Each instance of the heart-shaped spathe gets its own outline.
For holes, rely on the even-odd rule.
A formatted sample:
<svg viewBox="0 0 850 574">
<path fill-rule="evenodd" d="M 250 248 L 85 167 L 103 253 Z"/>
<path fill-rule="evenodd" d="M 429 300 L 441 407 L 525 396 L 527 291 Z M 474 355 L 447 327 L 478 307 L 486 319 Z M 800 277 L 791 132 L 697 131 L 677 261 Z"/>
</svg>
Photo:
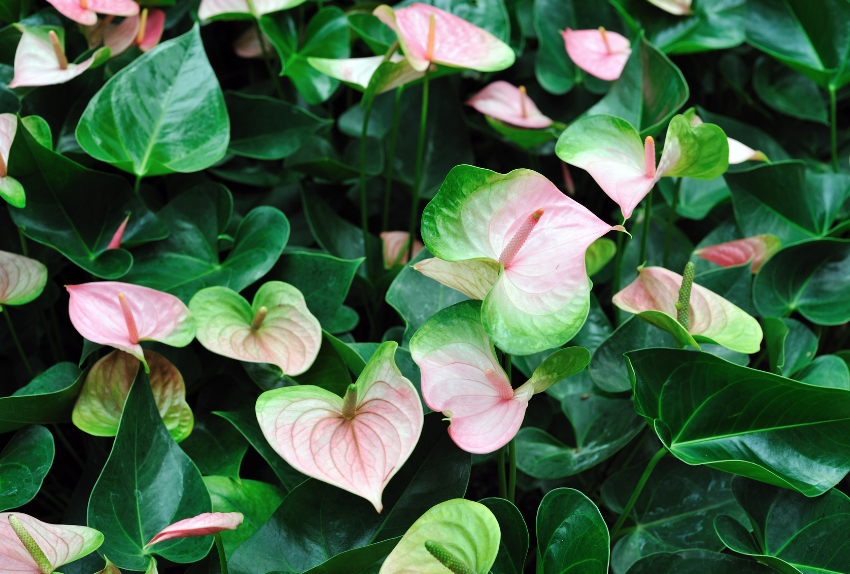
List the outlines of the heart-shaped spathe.
<svg viewBox="0 0 850 574">
<path fill-rule="evenodd" d="M 244 517 L 242 513 L 234 512 L 222 513 L 218 512 L 205 513 L 179 521 L 168 526 L 158 533 L 147 545 L 148 546 L 164 541 L 176 538 L 181 538 L 205 536 L 228 530 L 234 530 L 242 524 Z"/>
<path fill-rule="evenodd" d="M 390 341 L 382 344 L 364 368 L 354 385 L 350 385 L 344 399 L 322 388 L 310 385 L 286 387 L 265 392 L 259 397 L 256 407 L 257 418 L 264 435 L 276 452 L 298 471 L 367 499 L 381 513 L 383 489 L 408 458 L 416 445 L 424 422 L 422 406 L 414 385 L 401 374 L 394 361 L 396 343 Z"/>
<path fill-rule="evenodd" d="M 51 573 L 61 566 L 86 556 L 100 547 L 104 539 L 103 534 L 97 530 L 88 527 L 69 525 L 56 525 L 45 523 L 25 514 L 16 512 L 0 514 L 0 572 L 7 574 L 36 574 Z M 24 535 L 29 535 L 43 554 L 47 564 L 39 564 L 27 549 L 10 521 L 12 516 L 25 531 Z"/>
<path fill-rule="evenodd" d="M 616 32 L 607 31 L 603 28 L 586 30 L 572 30 L 568 28 L 562 33 L 565 43 L 566 51 L 576 66 L 592 75 L 604 80 L 613 81 L 619 78 L 631 53 L 630 41 Z"/>
<path fill-rule="evenodd" d="M 97 13 L 118 16 L 130 17 L 139 14 L 139 4 L 132 0 L 87 0 L 83 2 L 79 0 L 46 0 L 63 15 L 78 23 L 88 26 L 97 24 Z"/>
<path fill-rule="evenodd" d="M 496 81 L 487 86 L 466 102 L 481 113 L 511 125 L 524 128 L 533 129 L 547 128 L 554 121 L 542 114 L 523 88 L 518 88 L 505 81 Z"/>
<path fill-rule="evenodd" d="M 778 237 L 768 234 L 763 234 L 729 242 L 703 247 L 696 250 L 693 254 L 723 267 L 738 266 L 752 261 L 751 270 L 753 274 L 757 273 L 765 262 L 781 248 L 781 242 Z"/>
<path fill-rule="evenodd" d="M 40 262 L 21 255 L 0 251 L 0 308 L 4 305 L 19 305 L 27 303 L 38 297 L 42 292 L 47 282 L 47 268 Z"/>
</svg>

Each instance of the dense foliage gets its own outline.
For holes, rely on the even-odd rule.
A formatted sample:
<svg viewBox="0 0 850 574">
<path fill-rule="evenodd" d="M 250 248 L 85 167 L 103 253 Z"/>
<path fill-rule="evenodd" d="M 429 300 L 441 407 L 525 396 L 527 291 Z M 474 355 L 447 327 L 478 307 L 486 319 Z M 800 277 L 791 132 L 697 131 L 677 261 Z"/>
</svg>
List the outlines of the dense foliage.
<svg viewBox="0 0 850 574">
<path fill-rule="evenodd" d="M 840 0 L 406 0 L 397 5 L 296 0 L 0 0 L 0 241 L 0 573 L 469 574 L 850 573 L 850 114 L 850 1 Z"/>
</svg>

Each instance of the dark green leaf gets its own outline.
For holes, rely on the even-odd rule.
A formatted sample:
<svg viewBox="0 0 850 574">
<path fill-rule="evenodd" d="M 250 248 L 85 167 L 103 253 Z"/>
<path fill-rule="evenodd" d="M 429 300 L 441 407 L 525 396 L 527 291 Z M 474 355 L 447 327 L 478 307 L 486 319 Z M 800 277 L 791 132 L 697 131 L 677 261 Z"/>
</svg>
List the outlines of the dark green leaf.
<svg viewBox="0 0 850 574">
<path fill-rule="evenodd" d="M 34 498 L 40 489 L 43 481 L 53 462 L 55 450 L 53 436 L 44 426 L 33 425 L 19 430 L 6 445 L 0 453 L 0 511 L 4 511 L 22 506 Z"/>
<path fill-rule="evenodd" d="M 38 424 L 70 422 L 72 410 L 85 378 L 77 366 L 69 362 L 58 363 L 36 377 L 26 386 L 18 390 L 11 396 L 0 399 L 0 433 L 19 429 L 30 424 Z"/>
<path fill-rule="evenodd" d="M 622 324 L 606 339 L 599 346 L 594 355 L 588 368 L 589 373 L 593 381 L 599 388 L 609 392 L 620 392 L 632 389 L 624 353 L 636 349 L 659 347 L 675 348 L 675 341 L 668 333 L 652 326 L 636 317 L 628 319 Z"/>
<path fill-rule="evenodd" d="M 325 562 L 305 572 L 305 574 L 375 574 L 380 564 L 392 551 L 402 537 L 397 537 L 347 551 L 338 554 Z M 279 572 L 275 574 L 287 574 Z"/>
<path fill-rule="evenodd" d="M 770 161 L 774 162 L 791 159 L 785 150 L 777 143 L 775 139 L 763 131 L 755 127 L 727 117 L 709 112 L 700 106 L 696 108 L 699 116 L 704 122 L 711 123 L 719 126 L 727 136 L 765 154 Z M 729 171 L 734 172 L 748 169 L 761 163 L 748 161 L 741 164 L 729 166 Z"/>
<path fill-rule="evenodd" d="M 648 556 L 638 561 L 629 569 L 628 574 L 776 574 L 772 568 L 731 555 L 701 550 L 687 550 L 674 553 L 662 552 Z"/>
<path fill-rule="evenodd" d="M 608 573 L 609 557 L 609 534 L 608 529 L 597 507 L 581 492 L 567 488 L 559 488 L 549 492 L 540 503 L 537 514 L 537 551 L 545 574 L 604 574 Z"/>
<path fill-rule="evenodd" d="M 285 162 L 285 167 L 298 172 L 321 179 L 336 182 L 358 179 L 360 173 L 360 157 L 359 142 L 350 142 L 343 157 L 334 148 L 330 141 L 319 136 L 313 136 L 306 140 L 298 151 L 288 157 Z M 383 159 L 382 150 L 378 141 L 373 138 L 367 138 L 366 171 L 368 175 L 376 175 L 382 173 L 383 167 Z"/>
<path fill-rule="evenodd" d="M 676 210 L 677 214 L 688 219 L 700 220 L 705 218 L 716 205 L 731 197 L 729 189 L 723 177 L 722 176 L 709 180 L 703 180 L 684 178 L 679 188 L 679 200 Z M 656 185 L 663 195 L 668 204 L 672 204 L 674 188 L 677 183 L 673 178 L 662 178 Z"/>
<path fill-rule="evenodd" d="M 850 390 L 850 371 L 847 364 L 839 357 L 835 355 L 823 355 L 818 357 L 810 364 L 795 375 L 795 379 L 808 384 L 812 385 Z"/>
<path fill-rule="evenodd" d="M 757 94 L 768 106 L 781 113 L 800 119 L 818 122 L 824 124 L 828 124 L 827 107 L 819 88 L 812 80 L 776 62 L 765 57 L 761 57 L 756 63 L 754 70 L 753 86 Z"/>
<path fill-rule="evenodd" d="M 375 16 L 370 13 L 365 14 L 361 13 L 348 14 L 348 22 L 352 29 L 360 36 L 375 55 L 384 55 L 392 44 L 397 40 L 397 35 L 393 30 L 384 24 Z"/>
<path fill-rule="evenodd" d="M 493 513 L 499 523 L 501 537 L 499 551 L 495 562 L 489 571 L 493 574 L 523 574 L 524 566 L 529 547 L 528 530 L 521 513 L 511 502 L 501 498 L 486 498 L 479 501 Z"/>
<path fill-rule="evenodd" d="M 262 482 L 235 477 L 215 476 L 208 476 L 203 479 L 209 492 L 214 512 L 240 512 L 245 517 L 243 522 L 235 531 L 225 531 L 220 534 L 228 557 L 232 556 L 233 552 L 268 520 L 284 499 L 284 492 L 272 485 Z"/>
<path fill-rule="evenodd" d="M 249 444 L 238 431 L 229 423 L 210 413 L 203 413 L 195 416 L 191 435 L 179 444 L 183 450 L 193 461 L 203 476 L 219 475 L 223 478 L 230 477 L 238 479 L 241 463 Z"/>
</svg>

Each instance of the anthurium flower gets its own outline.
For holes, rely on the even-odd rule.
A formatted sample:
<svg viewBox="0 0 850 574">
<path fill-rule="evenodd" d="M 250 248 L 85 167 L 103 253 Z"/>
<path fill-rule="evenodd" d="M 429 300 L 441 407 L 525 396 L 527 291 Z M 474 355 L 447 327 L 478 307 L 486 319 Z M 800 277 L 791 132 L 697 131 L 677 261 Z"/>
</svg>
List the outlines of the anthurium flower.
<svg viewBox="0 0 850 574">
<path fill-rule="evenodd" d="M 187 307 L 175 296 L 149 288 L 120 282 L 95 282 L 86 284 L 65 286 L 70 294 L 69 313 L 72 324 L 81 335 L 92 342 L 113 347 L 131 354 L 141 361 L 149 372 L 140 341 L 151 340 L 175 347 L 187 346 L 193 339 L 195 332 L 195 320 Z"/>
<path fill-rule="evenodd" d="M 15 26 L 23 33 L 16 51 L 14 66 L 14 77 L 7 87 L 12 88 L 28 86 L 44 86 L 64 83 L 78 76 L 94 65 L 101 63 L 109 58 L 109 50 L 105 48 L 96 52 L 88 59 L 78 64 L 69 63 L 64 51 L 64 32 L 63 28 L 44 26 Z"/>
<path fill-rule="evenodd" d="M 134 45 L 138 45 L 142 52 L 146 52 L 152 49 L 159 43 L 164 29 L 165 19 L 165 14 L 162 10 L 145 8 L 141 14 L 124 19 L 119 25 L 108 24 L 103 34 L 103 40 L 105 45 L 111 48 L 111 56 L 114 57 L 124 52 Z"/>
<path fill-rule="evenodd" d="M 63 15 L 74 21 L 87 26 L 95 25 L 97 21 L 97 13 L 104 14 L 129 17 L 139 14 L 139 5 L 133 0 L 46 0 L 51 4 Z"/>
<path fill-rule="evenodd" d="M 21 305 L 32 301 L 42 293 L 47 281 L 47 268 L 39 261 L 17 254 L 0 251 L 0 311 L 4 305 Z"/>
<path fill-rule="evenodd" d="M 448 12 L 427 4 L 415 3 L 396 10 L 383 4 L 372 13 L 397 33 L 399 44 L 414 70 L 424 72 L 431 63 L 486 72 L 500 71 L 509 67 L 515 62 L 515 54 L 512 48 L 488 32 Z"/>
<path fill-rule="evenodd" d="M 760 151 L 755 150 L 736 140 L 731 138 L 727 138 L 729 149 L 729 164 L 739 164 L 748 161 L 768 161 L 768 158 Z M 704 123 L 695 113 L 693 110 L 688 110 L 684 115 L 690 118 L 690 125 L 695 126 Z"/>
<path fill-rule="evenodd" d="M 497 81 L 490 84 L 466 102 L 481 113 L 515 126 L 532 129 L 549 127 L 553 122 L 551 119 L 542 114 L 532 100 L 527 95 L 524 86 L 518 88 L 505 81 Z"/>
<path fill-rule="evenodd" d="M 381 232 L 380 237 L 383 243 L 383 252 L 384 266 L 387 270 L 397 266 L 402 266 L 408 263 L 409 232 L 399 231 Z M 413 258 L 424 248 L 424 244 L 418 240 L 414 240 L 413 253 Z"/>
<path fill-rule="evenodd" d="M 381 345 L 366 365 L 355 384 L 349 386 L 343 398 L 325 389 L 310 385 L 286 387 L 265 392 L 259 398 L 256 405 L 257 419 L 265 437 L 280 456 L 298 471 L 367 499 L 381 513 L 383 489 L 408 458 L 416 445 L 424 422 L 421 403 L 414 385 L 401 374 L 394 361 L 396 342 L 388 341 Z"/>
<path fill-rule="evenodd" d="M 115 249 L 120 248 L 121 242 L 123 238 L 123 234 L 129 221 L 130 215 L 128 215 L 125 219 L 119 226 L 114 234 L 107 247 L 107 249 Z"/>
<path fill-rule="evenodd" d="M 313 68 L 326 75 L 352 85 L 365 91 L 368 87 L 371 79 L 380 66 L 385 60 L 384 56 L 374 56 L 370 57 L 341 59 L 308 58 L 308 61 Z M 385 92 L 419 79 L 424 76 L 424 72 L 413 69 L 407 59 L 399 54 L 393 54 L 389 61 L 395 64 L 404 63 L 399 72 L 393 75 L 391 80 L 381 85 L 376 94 Z"/>
<path fill-rule="evenodd" d="M 697 342 L 715 343 L 741 353 L 758 353 L 763 335 L 761 328 L 754 318 L 722 297 L 694 283 L 690 293 L 687 333 Z M 670 326 L 676 323 L 677 311 L 676 305 L 683 280 L 681 275 L 660 267 L 647 267 L 639 269 L 639 277 L 632 283 L 613 297 L 613 303 L 622 310 L 635 314 L 650 323 L 671 332 L 680 343 L 684 342 Z M 671 319 L 667 322 L 659 313 Z"/>
<path fill-rule="evenodd" d="M 19 182 L 7 174 L 7 169 L 10 150 L 16 134 L 18 121 L 15 114 L 0 114 L 0 195 L 9 203 L 15 207 L 22 208 L 25 206 L 25 193 L 23 188 Z"/>
<path fill-rule="evenodd" d="M 544 391 L 553 384 L 584 369 L 590 361 L 590 353 L 580 346 L 562 349 L 549 356 L 534 372 L 529 380 L 517 388 L 513 388 L 509 379 L 497 360 L 492 343 L 481 323 L 482 302 L 465 301 L 441 310 L 430 318 L 414 335 L 410 343 L 411 356 L 421 370 L 422 397 L 430 409 L 443 412 L 450 420 L 449 434 L 454 442 L 465 451 L 473 453 L 490 453 L 507 444 L 515 435 L 521 426 L 528 403 L 533 395 Z"/>
<path fill-rule="evenodd" d="M 138 371 L 139 359 L 118 349 L 102 358 L 89 370 L 72 413 L 72 422 L 84 432 L 96 436 L 116 436 L 119 424 L 127 398 Z M 143 354 L 150 369 L 149 379 L 159 412 L 167 429 L 176 442 L 180 442 L 189 436 L 193 427 L 193 414 L 185 399 L 186 392 L 184 380 L 178 369 L 163 356 L 146 349 Z"/>
<path fill-rule="evenodd" d="M 202 0 L 197 14 L 202 20 L 223 19 L 239 19 L 252 18 L 259 19 L 262 15 L 295 7 L 301 4 L 306 0 Z"/>
<path fill-rule="evenodd" d="M 564 161 L 588 171 L 604 192 L 620 206 L 625 220 L 630 217 L 633 210 L 648 193 L 661 177 L 688 177 L 696 179 L 712 179 L 724 173 L 728 167 L 728 141 L 721 128 L 712 124 L 702 124 L 692 127 L 684 115 L 675 116 L 668 127 L 661 159 L 656 166 L 654 139 L 650 136 L 642 143 L 638 132 L 625 120 L 607 114 L 581 118 L 569 126 L 561 135 L 556 146 L 556 153 Z"/>
<path fill-rule="evenodd" d="M 689 15 L 692 13 L 691 8 L 692 0 L 648 0 L 649 2 L 667 12 L 674 15 Z"/>
<path fill-rule="evenodd" d="M 752 262 L 751 270 L 754 274 L 758 272 L 764 263 L 781 248 L 781 242 L 778 237 L 768 234 L 764 234 L 747 238 L 701 248 L 696 250 L 693 254 L 723 267 L 736 266 Z"/>
<path fill-rule="evenodd" d="M 601 27 L 594 30 L 572 30 L 568 28 L 562 33 L 565 43 L 566 51 L 576 66 L 594 76 L 607 81 L 613 81 L 619 78 L 631 53 L 630 41 L 618 33 L 606 30 Z"/>
<path fill-rule="evenodd" d="M 104 537 L 99 531 L 88 527 L 69 525 L 56 525 L 45 523 L 25 514 L 16 512 L 0 514 L 0 572 L 18 574 L 50 574 L 63 565 L 73 562 L 95 551 L 103 543 Z"/>
<path fill-rule="evenodd" d="M 590 285 L 585 268 L 585 250 L 598 238 L 614 228 L 565 195 L 542 175 L 529 170 L 515 170 L 506 175 L 462 164 L 452 169 L 435 197 L 426 208 L 421 222 L 425 246 L 443 263 L 423 262 L 416 268 L 436 280 L 466 293 L 485 293 L 481 317 L 488 334 L 500 348 L 512 354 L 525 355 L 564 345 L 582 327 L 588 313 Z M 487 278 L 496 278 L 488 287 L 483 281 Z"/>
<path fill-rule="evenodd" d="M 408 530 L 383 563 L 379 574 L 444 574 L 448 572 L 458 573 L 489 574 L 498 554 L 501 538 L 499 523 L 492 511 L 482 504 L 464 499 L 453 499 L 439 504 L 426 511 Z"/>
<path fill-rule="evenodd" d="M 242 524 L 244 517 L 240 512 L 214 512 L 205 513 L 179 521 L 166 527 L 153 538 L 146 546 L 150 546 L 170 539 L 205 536 L 218 533 L 227 530 L 234 530 Z"/>
<path fill-rule="evenodd" d="M 197 337 L 199 342 L 212 352 L 242 361 L 257 363 L 268 363 L 276 365 L 287 375 L 297 375 L 305 372 L 314 362 L 321 344 L 321 328 L 319 322 L 310 312 L 300 291 L 291 285 L 276 280 L 264 284 L 257 292 L 251 305 L 240 295 L 227 287 L 212 287 L 199 291 L 190 301 L 189 306 L 197 322 Z"/>
<path fill-rule="evenodd" d="M 242 58 L 263 58 L 263 47 L 260 43 L 260 37 L 256 26 L 251 26 L 241 35 L 237 39 L 233 45 L 235 54 Z M 275 57 L 277 53 L 272 47 L 268 38 L 264 33 L 263 37 L 266 51 L 270 58 Z"/>
</svg>

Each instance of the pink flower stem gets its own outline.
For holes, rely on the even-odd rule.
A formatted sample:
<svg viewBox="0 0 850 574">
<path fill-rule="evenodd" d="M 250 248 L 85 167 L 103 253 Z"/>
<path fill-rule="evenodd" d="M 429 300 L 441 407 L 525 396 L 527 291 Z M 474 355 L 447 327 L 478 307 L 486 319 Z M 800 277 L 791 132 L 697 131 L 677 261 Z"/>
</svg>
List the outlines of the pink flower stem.
<svg viewBox="0 0 850 574">
<path fill-rule="evenodd" d="M 415 241 L 418 237 L 419 206 L 421 189 L 421 175 L 424 151 L 426 123 L 427 119 L 429 88 L 429 68 L 426 68 L 423 80 L 423 86 L 421 116 L 420 127 L 416 158 L 413 183 L 411 213 L 409 230 L 410 234 L 410 242 L 408 248 L 408 261 L 412 261 L 413 257 L 413 248 Z"/>
</svg>

